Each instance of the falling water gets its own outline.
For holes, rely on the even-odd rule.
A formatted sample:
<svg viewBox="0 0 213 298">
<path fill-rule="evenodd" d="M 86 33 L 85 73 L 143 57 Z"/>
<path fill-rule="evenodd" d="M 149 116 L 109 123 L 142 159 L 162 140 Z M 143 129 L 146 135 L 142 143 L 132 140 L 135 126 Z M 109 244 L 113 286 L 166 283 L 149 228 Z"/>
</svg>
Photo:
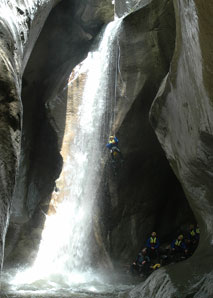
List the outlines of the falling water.
<svg viewBox="0 0 213 298">
<path fill-rule="evenodd" d="M 102 152 L 105 145 L 102 141 L 102 133 L 103 123 L 106 119 L 107 110 L 109 107 L 113 108 L 112 104 L 108 105 L 109 100 L 108 83 L 109 75 L 113 66 L 116 62 L 112 60 L 113 42 L 116 47 L 115 37 L 122 20 L 118 20 L 109 24 L 105 30 L 98 49 L 90 52 L 85 62 L 88 70 L 87 74 L 87 78 L 81 103 L 78 110 L 77 119 L 77 125 L 75 128 L 74 137 L 69 149 L 69 153 L 64 165 L 63 172 L 65 177 L 64 198 L 63 202 L 58 206 L 56 214 L 47 217 L 37 258 L 32 268 L 21 271 L 11 280 L 11 291 L 18 293 L 30 293 L 35 292 L 37 296 L 43 291 L 52 295 L 58 291 L 73 291 L 80 288 L 84 290 L 93 289 L 93 291 L 97 290 L 97 283 L 101 286 L 101 278 L 93 271 L 90 263 L 91 255 L 90 239 L 92 230 L 92 217 L 95 199 L 96 199 L 101 167 Z M 106 288 L 106 281 L 102 283 Z"/>
</svg>

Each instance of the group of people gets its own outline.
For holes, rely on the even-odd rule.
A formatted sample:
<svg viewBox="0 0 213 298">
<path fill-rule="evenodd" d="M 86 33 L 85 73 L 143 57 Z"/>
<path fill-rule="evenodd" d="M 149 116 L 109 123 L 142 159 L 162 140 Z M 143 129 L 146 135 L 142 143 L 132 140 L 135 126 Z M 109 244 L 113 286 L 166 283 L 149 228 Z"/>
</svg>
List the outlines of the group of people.
<svg viewBox="0 0 213 298">
<path fill-rule="evenodd" d="M 199 227 L 191 224 L 188 231 L 185 234 L 185 238 L 183 234 L 179 234 L 171 243 L 167 248 L 160 247 L 160 242 L 157 236 L 156 232 L 152 232 L 150 236 L 146 242 L 146 246 L 139 253 L 136 259 L 133 263 L 130 268 L 132 273 L 146 274 L 150 273 L 150 270 L 154 270 L 167 263 L 174 261 L 179 261 L 184 259 L 192 255 L 196 248 L 198 244 L 200 235 Z M 108 142 L 106 146 L 110 151 L 113 164 L 115 163 L 118 156 L 120 161 L 123 161 L 123 156 L 118 146 L 118 139 L 114 136 L 110 136 Z"/>
<path fill-rule="evenodd" d="M 183 234 L 179 234 L 171 243 L 171 244 L 164 249 L 160 247 L 160 242 L 157 236 L 156 232 L 152 232 L 150 236 L 146 242 L 146 246 L 139 253 L 135 261 L 131 264 L 130 269 L 132 273 L 146 275 L 150 274 L 154 270 L 159 268 L 163 265 L 167 264 L 171 262 L 177 262 L 183 260 L 192 255 L 196 248 L 198 244 L 200 235 L 200 231 L 198 226 L 191 224 L 188 231 L 185 234 L 185 238 Z"/>
</svg>

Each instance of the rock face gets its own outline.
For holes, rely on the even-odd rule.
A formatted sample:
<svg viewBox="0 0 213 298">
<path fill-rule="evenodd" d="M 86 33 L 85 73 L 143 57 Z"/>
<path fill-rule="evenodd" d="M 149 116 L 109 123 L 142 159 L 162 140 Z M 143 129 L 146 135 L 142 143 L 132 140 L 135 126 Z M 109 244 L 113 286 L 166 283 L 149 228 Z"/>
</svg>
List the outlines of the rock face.
<svg viewBox="0 0 213 298">
<path fill-rule="evenodd" d="M 106 172 L 103 178 L 104 195 L 98 207 L 95 219 L 94 233 L 98 242 L 104 242 L 106 248 L 112 259 L 127 260 L 134 257 L 145 241 L 151 231 L 157 229 L 161 238 L 167 240 L 171 234 L 189 221 L 193 221 L 193 217 L 181 188 L 170 168 L 149 123 L 148 115 L 151 104 L 162 79 L 168 71 L 174 48 L 175 34 L 174 9 L 171 1 L 159 3 L 153 0 L 149 3 L 143 3 L 143 7 L 133 4 L 137 11 L 127 16 L 124 20 L 118 39 L 118 45 L 115 55 L 117 59 L 109 87 L 111 96 L 116 95 L 116 106 L 112 130 L 117 132 L 125 159 L 125 165 L 120 173 L 115 178 L 111 173 L 110 165 L 106 165 Z M 75 110 L 79 96 L 73 96 L 61 91 L 73 67 L 82 60 L 102 24 L 111 18 L 112 7 L 110 1 L 101 6 L 95 2 L 89 3 L 82 2 L 74 3 L 63 2 L 52 11 L 41 33 L 31 56 L 23 77 L 22 99 L 24 112 L 21 156 L 9 229 L 7 235 L 6 259 L 8 264 L 31 261 L 35 254 L 39 241 L 43 223 L 55 182 L 61 170 L 61 162 L 60 149 L 64 133 L 66 138 L 65 118 L 69 119 Z M 92 19 L 87 18 L 89 9 L 94 12 Z M 101 255 L 105 249 L 101 244 Z"/>
<path fill-rule="evenodd" d="M 181 182 L 193 211 L 200 226 L 201 232 L 201 239 L 199 247 L 195 255 L 188 261 L 167 270 L 173 284 L 177 286 L 178 283 L 182 289 L 178 289 L 182 292 L 188 280 L 195 285 L 203 276 L 203 274 L 208 273 L 202 281 L 202 290 L 199 283 L 190 290 L 191 298 L 198 291 L 196 297 L 211 297 L 213 294 L 210 284 L 212 268 L 212 241 L 213 237 L 212 228 L 212 149 L 212 121 L 213 117 L 212 102 L 213 90 L 210 81 L 213 73 L 212 46 L 212 38 L 210 33 L 212 26 L 213 5 L 209 3 L 205 8 L 200 1 L 175 1 L 177 32 L 176 47 L 170 70 L 163 83 L 153 104 L 150 117 L 160 142 L 174 171 Z M 142 295 L 139 297 L 152 297 L 152 295 Z M 166 297 L 174 297 L 170 295 Z"/>
<path fill-rule="evenodd" d="M 115 7 L 115 15 L 119 17 L 122 17 L 131 13 L 132 12 L 136 11 L 143 7 L 144 7 L 148 4 L 152 2 L 151 0 L 142 0 L 144 1 L 136 0 L 124 0 L 116 1 L 116 0 L 114 1 Z"/>
<path fill-rule="evenodd" d="M 151 3 L 125 17 L 118 38 L 118 74 L 112 79 L 117 80 L 115 120 L 113 124 L 111 133 L 115 131 L 120 141 L 120 146 L 125 160 L 120 170 L 114 174 L 110 162 L 106 170 L 103 186 L 107 195 L 101 200 L 100 208 L 101 218 L 104 222 L 104 227 L 108 240 L 108 245 L 111 256 L 114 260 L 123 260 L 127 262 L 135 257 L 137 253 L 144 245 L 152 230 L 156 230 L 162 241 L 169 241 L 178 230 L 188 222 L 193 221 L 193 217 L 181 187 L 171 170 L 149 122 L 149 111 L 162 79 L 168 71 L 174 49 L 175 37 L 174 9 L 171 1 L 152 1 Z M 115 85 L 112 81 L 111 86 Z"/>
<path fill-rule="evenodd" d="M 11 1 L 1 1 L 0 8 L 1 6 L 0 43 L 0 62 L 1 66 L 0 77 L 1 93 L 0 97 L 1 103 L 0 113 L 1 117 L 0 130 L 0 137 L 1 141 L 0 150 L 0 162 L 1 166 L 0 173 L 0 186 L 1 190 L 0 197 L 0 223 L 0 266 L 2 266 L 2 260 L 4 252 L 5 233 L 7 228 L 12 197 L 15 181 L 16 172 L 19 160 L 22 116 L 21 93 L 21 78 L 27 61 L 38 35 L 49 12 L 57 1 L 37 1 L 33 2 L 23 1 L 21 6 L 17 6 Z"/>
<path fill-rule="evenodd" d="M 60 153 L 61 143 L 63 138 L 65 126 L 65 117 L 67 105 L 67 97 L 59 99 L 57 95 L 67 82 L 70 73 L 74 66 L 80 62 L 86 55 L 93 40 L 105 22 L 109 22 L 113 16 L 113 7 L 111 1 L 63 1 L 52 10 L 38 39 L 30 58 L 23 76 L 22 100 L 23 106 L 23 120 L 22 145 L 20 159 L 20 164 L 14 196 L 14 199 L 9 229 L 7 235 L 6 257 L 8 256 L 9 263 L 27 261 L 32 261 L 36 253 L 40 238 L 42 228 L 45 218 L 44 213 L 48 211 L 50 198 L 54 188 L 55 182 L 61 170 L 62 164 L 62 159 Z"/>
<path fill-rule="evenodd" d="M 115 55 L 117 58 L 109 87 L 109 96 L 115 96 L 116 108 L 112 118 L 111 133 L 116 132 L 125 161 L 121 169 L 113 173 L 110 163 L 106 163 L 101 185 L 102 194 L 97 203 L 94 218 L 94 234 L 100 242 L 100 253 L 107 251 L 113 261 L 125 261 L 134 257 L 145 241 L 152 230 L 156 230 L 163 241 L 171 241 L 171 235 L 195 220 L 190 208 L 191 207 L 201 228 L 201 239 L 199 247 L 194 256 L 188 260 L 156 272 L 140 286 L 131 293 L 129 297 L 195 297 L 202 297 L 204 291 L 211 296 L 212 245 L 213 241 L 212 226 L 212 164 L 212 92 L 211 77 L 213 70 L 211 30 L 213 7 L 211 3 L 205 5 L 199 0 L 174 0 L 174 8 L 173 2 L 168 0 L 126 1 L 115 1 L 115 9 L 117 16 L 126 15 L 117 39 L 118 45 Z M 46 18 L 56 1 L 45 1 L 33 2 L 30 7 L 24 0 L 18 8 L 7 1 L 1 3 L 1 8 L 9 13 L 9 18 L 2 17 L 0 34 L 1 38 L 1 69 L 0 74 L 1 96 L 0 149 L 0 196 L 0 253 L 2 258 L 12 196 L 13 204 L 9 229 L 7 235 L 6 259 L 8 264 L 26 263 L 33 259 L 38 245 L 44 220 L 44 213 L 48 211 L 50 198 L 62 166 L 60 151 L 64 135 L 67 137 L 65 118 L 74 117 L 80 94 L 75 94 L 76 102 L 72 102 L 73 96 L 62 92 L 71 71 L 86 55 L 102 25 L 110 21 L 113 13 L 112 1 L 103 0 L 77 1 L 63 1 L 53 9 L 34 47 L 34 44 Z M 150 124 L 149 115 L 151 105 L 150 121 L 157 134 L 158 141 Z M 187 288 L 187 281 L 193 283 L 192 287 Z M 20 149 L 20 138 L 23 144 Z M 178 178 L 173 174 L 170 165 Z M 17 176 L 18 163 L 20 164 Z"/>
</svg>

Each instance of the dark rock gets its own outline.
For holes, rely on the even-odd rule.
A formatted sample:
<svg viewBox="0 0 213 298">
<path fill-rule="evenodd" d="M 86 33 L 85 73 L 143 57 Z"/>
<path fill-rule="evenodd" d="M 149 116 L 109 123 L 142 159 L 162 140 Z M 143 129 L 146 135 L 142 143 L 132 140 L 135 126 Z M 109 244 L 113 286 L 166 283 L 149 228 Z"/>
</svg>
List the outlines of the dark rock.
<svg viewBox="0 0 213 298">
<path fill-rule="evenodd" d="M 213 117 L 212 102 L 213 90 L 210 81 L 213 72 L 212 55 L 212 40 L 209 35 L 212 25 L 213 5 L 209 3 L 205 8 L 200 1 L 175 1 L 177 28 L 177 36 L 175 53 L 172 61 L 171 68 L 162 85 L 152 107 L 150 118 L 159 140 L 173 169 L 182 185 L 201 229 L 201 238 L 199 246 L 196 252 L 190 260 L 167 269 L 167 273 L 173 285 L 179 289 L 178 297 L 211 297 L 213 294 L 213 290 L 210 284 L 212 273 L 212 261 L 213 257 L 212 250 L 212 174 L 212 115 Z M 189 281 L 194 291 L 189 290 L 188 285 Z M 153 297 L 150 295 L 141 295 L 141 297 Z M 171 294 L 166 297 L 173 297 Z M 197 282 L 202 279 L 202 283 Z M 194 295 L 198 291 L 199 294 Z"/>
<path fill-rule="evenodd" d="M 1 89 L 0 100 L 1 104 L 0 111 L 0 137 L 1 141 L 0 148 L 0 161 L 1 165 L 0 172 L 0 202 L 1 200 L 0 209 L 0 267 L 2 266 L 2 262 L 6 230 L 8 225 L 10 208 L 11 208 L 12 195 L 14 191 L 15 180 L 16 172 L 19 161 L 22 117 L 22 110 L 20 94 L 21 92 L 21 75 L 27 61 L 27 54 L 29 55 L 37 37 L 38 33 L 42 26 L 50 10 L 56 1 L 50 1 L 46 7 L 42 7 L 43 2 L 41 2 L 41 6 L 37 9 L 32 2 L 30 6 L 24 7 L 28 10 L 34 10 L 31 14 L 31 18 L 37 22 L 37 27 L 33 29 L 33 35 L 29 37 L 29 33 L 27 28 L 25 28 L 25 18 L 20 7 L 19 12 L 13 4 L 11 0 L 6 3 L 2 2 L 1 7 L 0 41 L 1 53 L 0 66 L 1 64 L 0 77 L 0 85 Z M 23 32 L 22 36 L 25 36 L 26 48 L 22 45 L 19 32 Z"/>
<path fill-rule="evenodd" d="M 162 242 L 172 240 L 173 235 L 187 223 L 194 220 L 181 186 L 174 175 L 168 163 L 149 122 L 149 110 L 162 80 L 169 69 L 175 45 L 175 18 L 173 6 L 171 1 L 152 1 L 148 5 L 125 17 L 118 36 L 117 49 L 117 71 L 115 67 L 109 90 L 116 84 L 116 90 L 111 95 L 116 103 L 116 107 L 111 116 L 114 120 L 110 133 L 108 132 L 106 138 L 115 131 L 120 141 L 120 147 L 124 157 L 124 163 L 115 175 L 111 164 L 107 167 L 102 186 L 106 195 L 98 202 L 105 202 L 99 206 L 101 222 L 106 240 L 112 259 L 127 262 L 134 259 L 139 250 L 144 246 L 147 239 L 152 230 L 156 230 Z"/>
</svg>

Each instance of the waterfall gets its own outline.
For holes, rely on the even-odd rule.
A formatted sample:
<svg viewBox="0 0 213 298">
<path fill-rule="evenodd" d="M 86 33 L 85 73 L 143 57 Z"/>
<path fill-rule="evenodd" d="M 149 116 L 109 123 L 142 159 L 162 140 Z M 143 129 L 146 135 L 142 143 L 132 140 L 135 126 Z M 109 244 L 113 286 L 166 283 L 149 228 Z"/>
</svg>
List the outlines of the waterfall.
<svg viewBox="0 0 213 298">
<path fill-rule="evenodd" d="M 69 153 L 64 164 L 63 171 L 66 182 L 65 185 L 63 202 L 58 206 L 56 214 L 47 217 L 37 258 L 32 268 L 19 272 L 13 281 L 13 285 L 22 284 L 33 284 L 40 280 L 48 281 L 48 287 L 58 284 L 58 282 L 68 285 L 75 283 L 85 282 L 91 274 L 91 266 L 90 261 L 91 253 L 90 240 L 92 228 L 92 218 L 95 199 L 96 199 L 101 171 L 101 160 L 106 141 L 106 129 L 103 133 L 103 127 L 105 122 L 105 128 L 110 125 L 111 118 L 108 108 L 113 109 L 114 98 L 110 98 L 110 94 L 114 94 L 114 90 L 109 92 L 109 78 L 114 68 L 117 61 L 113 61 L 113 45 L 116 45 L 116 35 L 120 26 L 121 21 L 120 19 L 108 24 L 100 41 L 98 49 L 90 51 L 84 64 L 88 68 L 86 82 L 81 103 L 78 110 L 77 119 L 77 125 L 75 128 L 73 140 L 69 148 Z M 109 133 L 109 127 L 107 127 L 107 136 Z"/>
</svg>

